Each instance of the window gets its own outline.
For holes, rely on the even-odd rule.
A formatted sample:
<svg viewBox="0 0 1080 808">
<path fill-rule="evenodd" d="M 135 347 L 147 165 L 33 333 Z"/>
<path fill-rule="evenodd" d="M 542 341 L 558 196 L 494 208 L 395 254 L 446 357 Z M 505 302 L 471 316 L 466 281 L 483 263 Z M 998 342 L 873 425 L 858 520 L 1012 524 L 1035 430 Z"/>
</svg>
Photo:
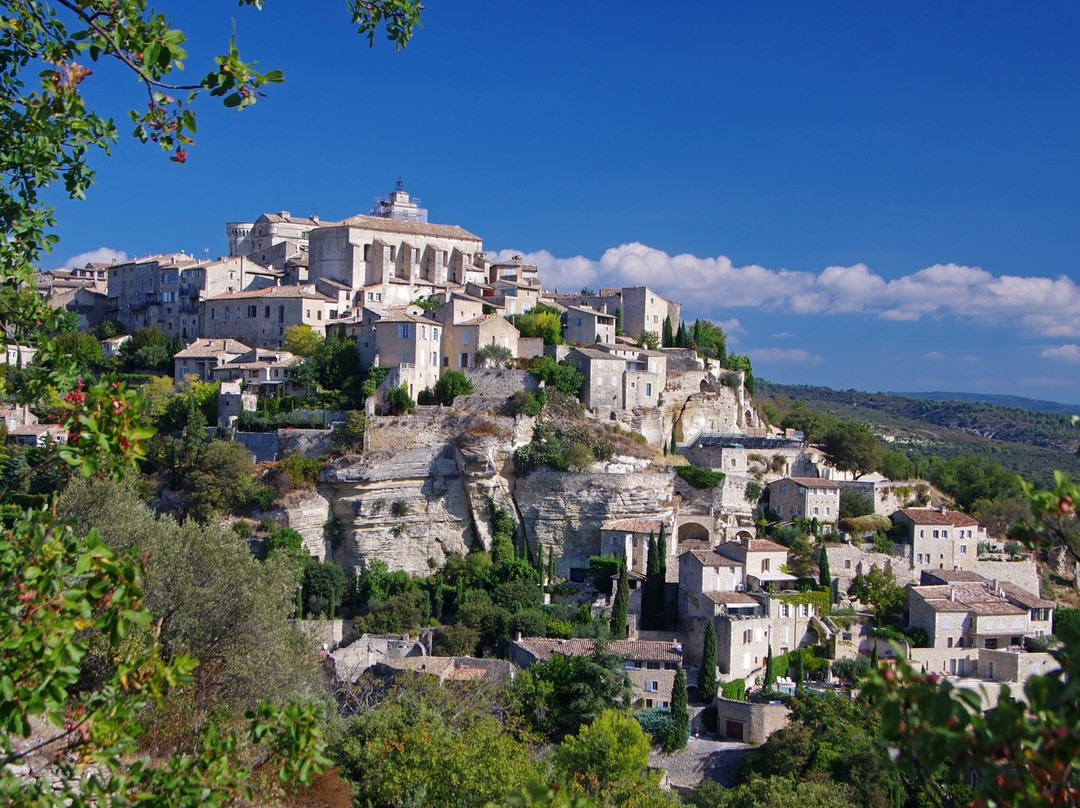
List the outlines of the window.
<svg viewBox="0 0 1080 808">
<path fill-rule="evenodd" d="M 789 604 L 785 603 L 781 605 L 781 617 L 790 617 L 790 609 Z"/>
<path fill-rule="evenodd" d="M 652 394 L 652 383 L 646 383 L 646 396 L 651 396 Z"/>
<path fill-rule="evenodd" d="M 435 351 L 431 351 L 431 360 L 430 364 L 433 366 L 438 366 L 439 362 L 438 361 L 438 353 Z"/>
<path fill-rule="evenodd" d="M 646 680 L 645 685 L 645 692 L 658 692 L 658 680 Z"/>
<path fill-rule="evenodd" d="M 399 339 L 408 339 L 412 337 L 412 323 L 399 323 L 397 326 L 397 335 Z"/>
<path fill-rule="evenodd" d="M 470 342 L 469 337 L 470 336 L 468 331 L 462 331 L 462 345 L 469 345 Z"/>
<path fill-rule="evenodd" d="M 321 310 L 317 310 L 316 314 L 317 318 L 317 320 L 322 320 L 323 316 L 323 311 Z"/>
<path fill-rule="evenodd" d="M 420 337 L 423 341 L 427 339 L 427 325 L 420 325 Z"/>
<path fill-rule="evenodd" d="M 845 569 L 850 569 L 852 568 L 852 564 L 851 559 L 845 559 Z"/>
<path fill-rule="evenodd" d="M 210 319 L 215 321 L 216 317 L 216 309 L 212 307 L 210 311 Z"/>
<path fill-rule="evenodd" d="M 409 361 L 410 354 L 406 352 L 400 353 L 400 362 L 404 364 L 408 364 L 410 360 Z"/>
<path fill-rule="evenodd" d="M 810 609 L 809 604 L 802 604 L 801 611 L 803 617 L 808 617 L 810 614 Z"/>
<path fill-rule="evenodd" d="M 748 644 L 752 642 L 753 634 L 752 629 L 746 629 L 743 633 L 743 643 Z"/>
<path fill-rule="evenodd" d="M 766 572 L 770 571 L 771 560 L 767 558 L 762 560 L 762 572 Z"/>
<path fill-rule="evenodd" d="M 231 309 L 227 306 L 226 306 L 224 311 L 224 315 L 225 319 L 230 319 L 230 317 Z"/>
<path fill-rule="evenodd" d="M 282 303 L 279 307 L 278 316 L 279 323 L 283 323 L 285 320 L 285 307 Z"/>
<path fill-rule="evenodd" d="M 954 647 L 954 638 L 950 637 L 947 640 L 947 647 L 950 648 Z"/>
<path fill-rule="evenodd" d="M 470 354 L 466 352 L 462 352 L 460 356 L 460 362 L 459 367 L 464 368 L 468 368 L 470 365 Z"/>
<path fill-rule="evenodd" d="M 651 708 L 653 705 L 653 700 L 648 698 L 645 701 L 646 708 Z"/>
<path fill-rule="evenodd" d="M 965 545 L 961 545 L 960 548 L 960 554 L 965 555 L 967 554 L 967 546 Z"/>
<path fill-rule="evenodd" d="M 371 244 L 365 244 L 363 252 L 363 261 L 371 261 L 370 252 L 371 248 Z"/>
<path fill-rule="evenodd" d="M 432 339 L 436 341 L 440 340 L 440 329 L 432 327 Z"/>
<path fill-rule="evenodd" d="M 247 317 L 252 318 L 257 317 L 257 306 L 253 305 L 249 305 L 247 308 Z"/>
<path fill-rule="evenodd" d="M 265 318 L 269 319 L 271 315 L 270 305 L 266 305 L 264 314 Z"/>
<path fill-rule="evenodd" d="M 817 506 L 813 506 L 812 511 L 812 515 L 816 516 L 819 515 L 819 507 Z"/>
</svg>

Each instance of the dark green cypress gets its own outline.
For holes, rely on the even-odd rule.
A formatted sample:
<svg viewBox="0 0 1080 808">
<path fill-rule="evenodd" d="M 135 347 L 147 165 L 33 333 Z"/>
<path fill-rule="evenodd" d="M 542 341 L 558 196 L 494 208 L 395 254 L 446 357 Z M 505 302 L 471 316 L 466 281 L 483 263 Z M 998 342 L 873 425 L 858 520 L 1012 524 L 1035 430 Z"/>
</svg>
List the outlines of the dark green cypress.
<svg viewBox="0 0 1080 808">
<path fill-rule="evenodd" d="M 829 559 L 826 549 L 823 545 L 820 549 L 819 564 L 819 586 L 828 587 L 831 593 L 832 589 L 832 579 Z"/>
<path fill-rule="evenodd" d="M 664 746 L 666 751 L 673 751 L 684 748 L 689 735 L 689 715 L 685 673 L 681 665 L 677 668 L 670 703 L 670 710 L 671 722 Z"/>
<path fill-rule="evenodd" d="M 615 314 L 615 330 L 616 336 L 623 336 L 623 331 L 622 314 L 621 307 L 617 307 Z"/>
<path fill-rule="evenodd" d="M 626 639 L 627 635 L 628 604 L 629 598 L 628 573 L 625 563 L 621 563 L 617 588 L 612 610 L 611 627 L 612 638 L 616 640 Z"/>
<path fill-rule="evenodd" d="M 702 660 L 698 680 L 698 693 L 699 701 L 711 703 L 716 694 L 719 684 L 716 672 L 717 664 L 717 637 L 713 621 L 708 619 L 706 626 L 703 642 Z"/>
<path fill-rule="evenodd" d="M 673 347 L 674 343 L 674 335 L 672 322 L 670 316 L 666 316 L 663 324 L 662 343 L 662 347 Z"/>
<path fill-rule="evenodd" d="M 773 669 L 773 659 L 772 650 L 770 644 L 765 664 L 765 672 L 762 685 L 762 690 L 767 692 L 773 689 L 775 684 L 775 677 Z"/>
<path fill-rule="evenodd" d="M 555 559 L 553 546 L 549 546 L 548 551 L 548 563 L 547 572 L 549 581 L 553 581 L 555 577 Z"/>
</svg>

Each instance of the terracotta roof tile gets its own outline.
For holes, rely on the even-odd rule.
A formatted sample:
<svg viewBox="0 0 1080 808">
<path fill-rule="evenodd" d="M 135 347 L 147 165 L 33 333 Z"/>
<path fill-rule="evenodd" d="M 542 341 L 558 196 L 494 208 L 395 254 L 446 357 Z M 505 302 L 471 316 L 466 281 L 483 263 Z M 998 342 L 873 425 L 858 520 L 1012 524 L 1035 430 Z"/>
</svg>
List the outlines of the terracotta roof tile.
<svg viewBox="0 0 1080 808">
<path fill-rule="evenodd" d="M 959 527 L 976 527 L 980 524 L 973 518 L 960 512 L 946 510 L 943 514 L 941 510 L 933 508 L 906 508 L 898 511 L 915 524 L 944 525 Z"/>
</svg>

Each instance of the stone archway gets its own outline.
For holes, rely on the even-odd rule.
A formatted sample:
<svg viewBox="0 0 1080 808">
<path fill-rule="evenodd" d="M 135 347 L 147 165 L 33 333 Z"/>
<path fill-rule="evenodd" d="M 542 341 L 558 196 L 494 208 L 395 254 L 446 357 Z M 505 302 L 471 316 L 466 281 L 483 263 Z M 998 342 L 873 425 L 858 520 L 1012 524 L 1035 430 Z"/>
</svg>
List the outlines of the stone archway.
<svg viewBox="0 0 1080 808">
<path fill-rule="evenodd" d="M 682 517 L 678 529 L 678 539 L 680 543 L 688 541 L 711 541 L 713 533 L 711 523 L 713 519 L 706 517 Z"/>
</svg>

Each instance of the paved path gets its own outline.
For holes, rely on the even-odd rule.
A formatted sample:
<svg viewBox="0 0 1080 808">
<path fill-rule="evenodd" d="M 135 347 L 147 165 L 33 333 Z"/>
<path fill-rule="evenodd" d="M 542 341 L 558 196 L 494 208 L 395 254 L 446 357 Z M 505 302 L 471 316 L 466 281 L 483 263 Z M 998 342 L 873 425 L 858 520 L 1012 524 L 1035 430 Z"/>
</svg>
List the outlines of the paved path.
<svg viewBox="0 0 1080 808">
<path fill-rule="evenodd" d="M 730 741 L 720 741 L 691 737 L 685 749 L 678 753 L 668 754 L 653 752 L 650 756 L 650 767 L 665 769 L 670 785 L 674 787 L 693 787 L 706 778 L 715 780 L 726 786 L 734 786 L 739 765 L 745 754 L 755 748 L 747 744 Z"/>
</svg>

